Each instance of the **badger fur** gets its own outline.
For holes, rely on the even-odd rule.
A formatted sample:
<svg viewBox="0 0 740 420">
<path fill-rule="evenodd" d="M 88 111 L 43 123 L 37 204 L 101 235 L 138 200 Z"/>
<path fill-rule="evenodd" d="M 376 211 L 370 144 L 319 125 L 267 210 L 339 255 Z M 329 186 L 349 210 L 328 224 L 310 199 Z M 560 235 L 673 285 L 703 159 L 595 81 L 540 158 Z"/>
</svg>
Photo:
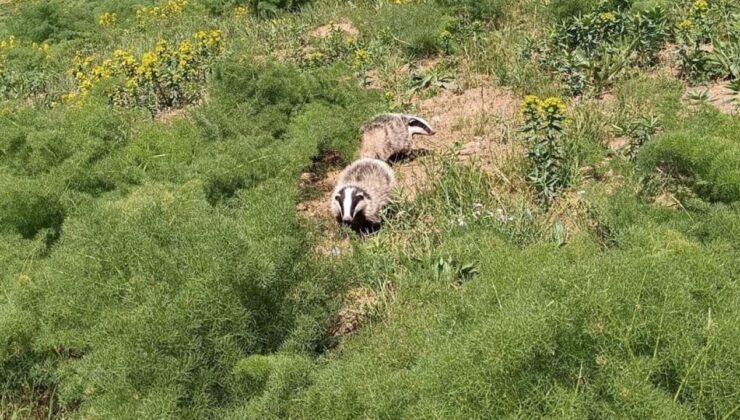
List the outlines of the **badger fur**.
<svg viewBox="0 0 740 420">
<path fill-rule="evenodd" d="M 343 170 L 340 175 L 336 186 L 331 197 L 331 211 L 338 222 L 351 226 L 354 230 L 362 230 L 371 229 L 379 226 L 381 219 L 380 212 L 388 203 L 391 190 L 395 183 L 395 174 L 388 164 L 378 159 L 363 158 L 354 162 Z"/>
<path fill-rule="evenodd" d="M 379 159 L 387 161 L 393 156 L 409 154 L 412 149 L 412 136 L 416 134 L 421 135 L 432 135 L 436 133 L 428 122 L 417 116 L 401 114 L 380 114 L 360 129 L 361 143 L 361 157 Z"/>
</svg>

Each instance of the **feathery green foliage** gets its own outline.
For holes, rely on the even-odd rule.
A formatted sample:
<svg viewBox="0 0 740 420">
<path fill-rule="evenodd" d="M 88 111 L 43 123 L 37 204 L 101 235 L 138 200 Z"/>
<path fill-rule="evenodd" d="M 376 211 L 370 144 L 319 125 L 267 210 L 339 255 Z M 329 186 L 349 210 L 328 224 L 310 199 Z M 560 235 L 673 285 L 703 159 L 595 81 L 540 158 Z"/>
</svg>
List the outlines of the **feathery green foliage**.
<svg viewBox="0 0 740 420">
<path fill-rule="evenodd" d="M 595 1 L 253 0 L 25 1 L 0 2 L 0 417 L 7 418 L 656 418 L 737 418 L 740 369 L 740 156 L 737 118 L 715 110 L 709 92 L 701 105 L 684 100 L 685 81 L 727 83 L 736 78 L 738 6 L 731 1 Z M 321 176 L 339 169 L 357 157 L 359 127 L 377 113 L 391 110 L 420 114 L 439 130 L 433 150 L 393 164 L 400 181 L 377 234 L 362 239 L 330 225 L 316 203 L 328 201 Z M 578 99 L 525 102 L 524 116 L 506 108 L 528 95 L 560 97 L 577 93 Z M 628 136 L 628 151 L 613 150 L 619 136 Z M 411 174 L 423 187 L 406 191 Z"/>
</svg>

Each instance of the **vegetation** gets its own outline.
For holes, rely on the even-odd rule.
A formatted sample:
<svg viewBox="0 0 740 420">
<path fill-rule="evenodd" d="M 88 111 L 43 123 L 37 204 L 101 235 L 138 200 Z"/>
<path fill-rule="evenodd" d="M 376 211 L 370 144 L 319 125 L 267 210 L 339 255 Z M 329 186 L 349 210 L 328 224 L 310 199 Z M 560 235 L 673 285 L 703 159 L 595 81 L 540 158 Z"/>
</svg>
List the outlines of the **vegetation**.
<svg viewBox="0 0 740 420">
<path fill-rule="evenodd" d="M 708 92 L 718 87 L 738 92 L 740 8 L 736 1 L 584 0 L 553 1 L 333 0 L 293 1 L 188 0 L 0 1 L 0 417 L 6 418 L 706 418 L 729 419 L 739 417 L 740 369 L 740 120 Z M 401 180 L 412 168 L 429 181 L 410 194 L 397 190 L 379 233 L 363 239 L 338 228 L 322 212 L 299 214 L 300 206 L 326 201 L 319 179 L 356 158 L 358 127 L 382 111 L 422 112 L 436 126 L 434 103 L 457 104 L 467 112 L 459 121 L 440 120 L 445 146 L 394 166 Z M 499 114 L 482 104 L 507 97 L 516 98 Z M 690 100 L 689 85 L 707 86 L 701 101 Z M 491 156 L 464 148 L 471 145 L 491 145 Z"/>
</svg>

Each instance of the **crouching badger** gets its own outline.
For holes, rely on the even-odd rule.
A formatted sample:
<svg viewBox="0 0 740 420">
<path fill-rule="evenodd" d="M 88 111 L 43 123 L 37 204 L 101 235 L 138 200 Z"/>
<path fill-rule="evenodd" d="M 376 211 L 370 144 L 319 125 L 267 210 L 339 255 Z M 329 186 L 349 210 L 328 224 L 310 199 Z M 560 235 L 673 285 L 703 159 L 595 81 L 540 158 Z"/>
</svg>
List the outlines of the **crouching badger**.
<svg viewBox="0 0 740 420">
<path fill-rule="evenodd" d="M 367 232 L 377 229 L 381 222 L 381 211 L 388 204 L 390 193 L 395 183 L 395 177 L 393 171 L 388 164 L 380 160 L 368 158 L 363 158 L 354 162 L 343 170 L 339 177 L 338 181 L 331 198 L 331 210 L 338 222 L 351 226 L 355 230 Z"/>
<path fill-rule="evenodd" d="M 402 114 L 382 114 L 377 116 L 360 129 L 361 143 L 361 157 L 375 158 L 386 161 L 397 155 L 408 155 L 412 150 L 412 135 L 432 135 L 436 133 L 429 123 L 420 117 Z"/>
</svg>

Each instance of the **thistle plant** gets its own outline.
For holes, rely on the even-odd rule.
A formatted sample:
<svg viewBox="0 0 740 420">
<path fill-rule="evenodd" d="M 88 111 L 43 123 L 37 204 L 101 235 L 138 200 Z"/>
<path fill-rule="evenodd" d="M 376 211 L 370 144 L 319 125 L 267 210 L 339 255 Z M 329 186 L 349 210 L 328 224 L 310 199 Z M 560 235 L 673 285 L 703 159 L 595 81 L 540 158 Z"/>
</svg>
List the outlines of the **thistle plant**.
<svg viewBox="0 0 740 420">
<path fill-rule="evenodd" d="M 558 190 L 570 185 L 571 179 L 570 172 L 567 166 L 567 158 L 563 142 L 564 127 L 566 107 L 561 99 L 552 97 L 542 100 L 535 96 L 527 96 L 521 107 L 521 114 L 524 120 L 520 131 L 524 133 L 528 150 L 526 155 L 529 162 L 528 180 L 537 192 L 542 205 L 547 208 L 553 201 Z"/>
</svg>

